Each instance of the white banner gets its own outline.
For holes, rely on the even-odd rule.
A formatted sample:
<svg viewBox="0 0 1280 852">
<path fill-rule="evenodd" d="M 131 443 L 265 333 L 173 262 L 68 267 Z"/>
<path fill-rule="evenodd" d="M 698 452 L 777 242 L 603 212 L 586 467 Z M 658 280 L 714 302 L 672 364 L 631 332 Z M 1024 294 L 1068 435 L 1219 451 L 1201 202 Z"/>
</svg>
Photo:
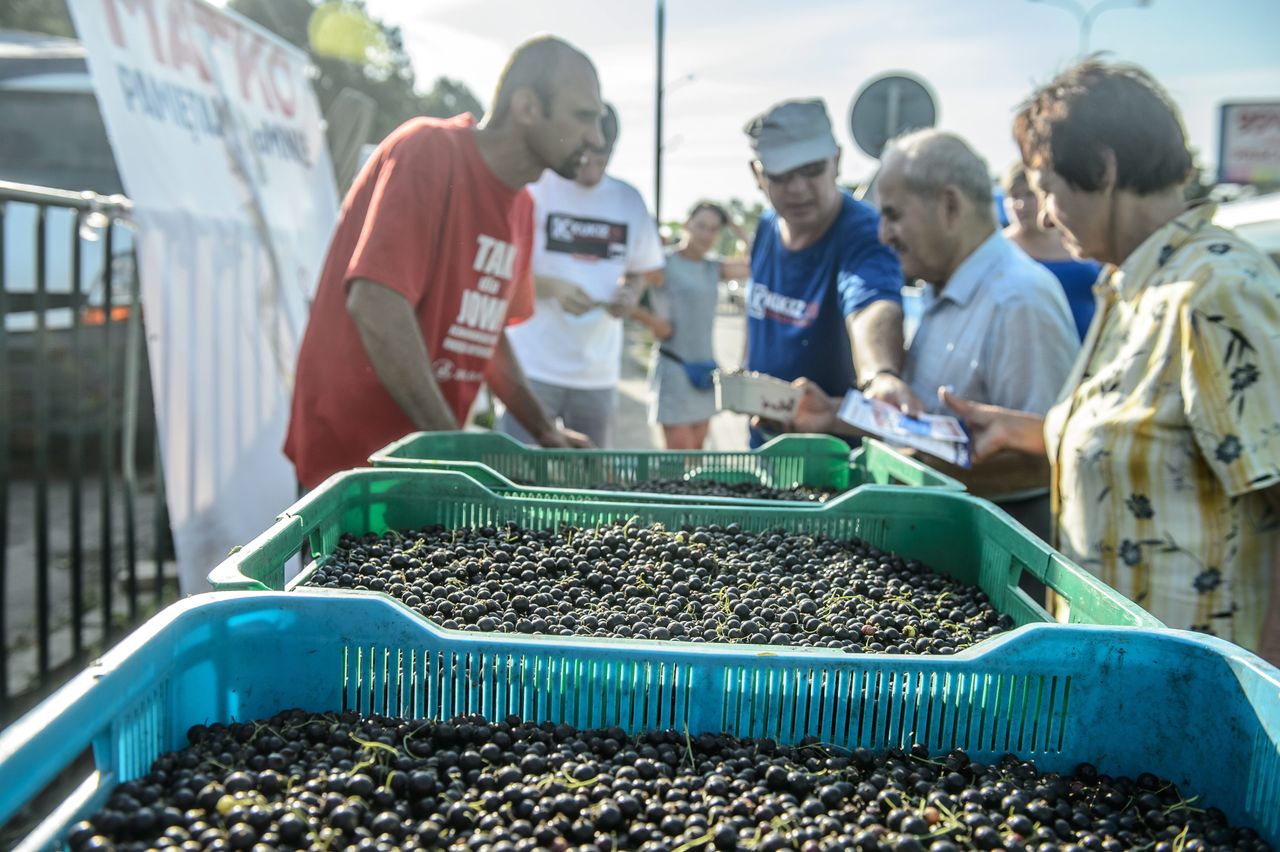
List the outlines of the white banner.
<svg viewBox="0 0 1280 852">
<path fill-rule="evenodd" d="M 282 453 L 296 358 L 313 289 L 337 213 L 337 198 L 317 101 L 309 83 L 306 55 L 244 18 L 199 0 L 71 0 L 70 4 L 125 190 L 135 205 L 141 290 L 169 509 L 184 594 L 208 589 L 205 576 L 232 548 L 258 535 L 297 496 L 293 468 Z"/>
</svg>

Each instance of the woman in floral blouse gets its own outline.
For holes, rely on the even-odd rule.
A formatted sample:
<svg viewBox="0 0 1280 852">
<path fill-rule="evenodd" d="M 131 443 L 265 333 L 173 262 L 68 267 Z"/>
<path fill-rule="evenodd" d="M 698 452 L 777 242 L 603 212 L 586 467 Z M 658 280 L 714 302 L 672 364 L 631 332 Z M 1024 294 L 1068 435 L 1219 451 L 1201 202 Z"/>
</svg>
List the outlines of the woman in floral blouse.
<svg viewBox="0 0 1280 852">
<path fill-rule="evenodd" d="M 1262 251 L 1212 223 L 1213 205 L 1187 207 L 1181 189 L 1192 165 L 1178 113 L 1162 88 L 1141 69 L 1089 60 L 1068 70 L 1031 96 L 1017 115 L 1014 132 L 1044 212 L 1063 233 L 1073 254 L 1107 264 L 1094 289 L 1097 315 L 1059 403 L 1044 417 L 969 402 L 941 391 L 943 400 L 969 423 L 978 459 L 1005 447 L 1048 456 L 1052 465 L 1056 544 L 1066 555 L 1139 603 L 1169 626 L 1214 633 L 1280 663 L 1280 578 L 1274 548 L 1280 505 L 1280 273 Z"/>
</svg>

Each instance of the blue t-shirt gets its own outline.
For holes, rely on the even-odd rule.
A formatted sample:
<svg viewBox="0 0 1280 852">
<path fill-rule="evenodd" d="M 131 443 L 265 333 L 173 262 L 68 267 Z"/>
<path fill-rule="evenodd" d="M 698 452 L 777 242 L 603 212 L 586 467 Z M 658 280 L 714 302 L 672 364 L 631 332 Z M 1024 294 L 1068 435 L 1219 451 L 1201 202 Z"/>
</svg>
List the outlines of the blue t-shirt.
<svg viewBox="0 0 1280 852">
<path fill-rule="evenodd" d="M 1101 265 L 1093 261 L 1065 260 L 1040 260 L 1038 261 L 1057 277 L 1061 284 L 1081 340 L 1085 337 L 1095 311 L 1096 305 L 1092 289 L 1101 271 Z"/>
<path fill-rule="evenodd" d="M 790 251 L 782 245 L 775 211 L 767 211 L 760 219 L 752 251 L 751 276 L 747 297 L 748 368 L 788 381 L 803 377 L 811 378 L 830 395 L 842 397 L 856 380 L 845 318 L 880 298 L 901 304 L 902 271 L 896 255 L 878 240 L 879 216 L 873 208 L 843 193 L 842 209 L 833 224 L 818 242 L 799 251 Z"/>
</svg>

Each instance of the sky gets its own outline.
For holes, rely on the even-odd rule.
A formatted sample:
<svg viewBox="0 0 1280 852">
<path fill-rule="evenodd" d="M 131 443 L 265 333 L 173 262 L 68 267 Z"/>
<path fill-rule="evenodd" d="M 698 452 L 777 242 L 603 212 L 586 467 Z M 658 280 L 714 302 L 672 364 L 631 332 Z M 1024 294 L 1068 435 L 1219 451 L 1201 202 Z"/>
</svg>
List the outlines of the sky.
<svg viewBox="0 0 1280 852">
<path fill-rule="evenodd" d="M 939 126 L 964 136 L 999 174 L 1018 155 L 1010 134 L 1013 113 L 1024 96 L 1075 60 L 1080 43 L 1080 16 L 1046 0 L 668 0 L 666 6 L 664 144 L 662 218 L 679 219 L 699 198 L 764 200 L 747 167 L 751 155 L 742 126 L 779 99 L 815 96 L 825 98 L 842 151 L 841 178 L 852 183 L 869 179 L 876 164 L 853 143 L 847 119 L 854 97 L 866 83 L 888 72 L 907 72 L 926 82 L 936 96 Z M 371 16 L 401 28 L 420 85 L 425 88 L 439 75 L 462 80 L 487 106 L 502 66 L 511 50 L 530 35 L 549 32 L 573 41 L 595 60 L 604 96 L 620 111 L 621 133 L 609 172 L 639 188 L 652 211 L 654 201 L 656 0 L 367 0 Z M 1110 0 L 1093 25 L 1088 47 L 1143 66 L 1167 88 L 1182 111 L 1189 138 L 1206 168 L 1216 161 L 1219 104 L 1239 100 L 1280 101 L 1280 0 L 1150 0 L 1144 8 Z M 1080 0 L 1079 7 L 1091 10 L 1100 0 Z"/>
</svg>

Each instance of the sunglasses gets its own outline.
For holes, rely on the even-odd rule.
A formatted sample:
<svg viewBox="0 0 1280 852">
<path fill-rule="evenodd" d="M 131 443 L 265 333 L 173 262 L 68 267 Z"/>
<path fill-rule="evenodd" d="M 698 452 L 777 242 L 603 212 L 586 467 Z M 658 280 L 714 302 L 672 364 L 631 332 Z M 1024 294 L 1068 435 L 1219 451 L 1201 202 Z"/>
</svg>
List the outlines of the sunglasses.
<svg viewBox="0 0 1280 852">
<path fill-rule="evenodd" d="M 828 160 L 820 160 L 796 168 L 781 174 L 777 174 L 764 171 L 762 166 L 759 167 L 764 179 L 772 184 L 784 185 L 790 183 L 793 179 L 798 177 L 803 179 L 810 180 L 821 177 L 827 172 Z"/>
</svg>

